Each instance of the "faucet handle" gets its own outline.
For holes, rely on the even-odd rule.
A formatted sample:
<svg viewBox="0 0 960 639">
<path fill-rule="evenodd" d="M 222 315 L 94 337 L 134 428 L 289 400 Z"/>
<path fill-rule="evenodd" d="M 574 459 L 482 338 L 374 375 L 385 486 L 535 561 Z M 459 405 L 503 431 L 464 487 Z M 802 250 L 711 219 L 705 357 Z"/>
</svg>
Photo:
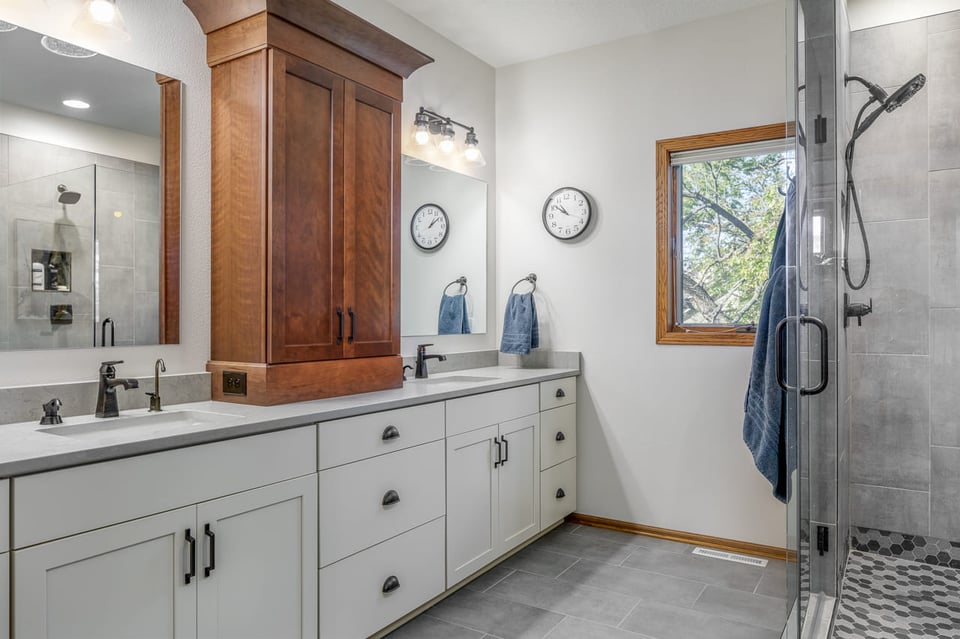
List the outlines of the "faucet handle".
<svg viewBox="0 0 960 639">
<path fill-rule="evenodd" d="M 58 398 L 54 398 L 43 405 L 44 414 L 40 422 L 41 425 L 62 424 L 62 417 L 58 414 L 63 402 Z"/>
<path fill-rule="evenodd" d="M 433 346 L 435 344 L 429 343 L 427 344 L 419 344 L 417 347 L 418 353 L 425 353 L 427 347 Z"/>
<path fill-rule="evenodd" d="M 114 369 L 115 365 L 124 363 L 123 360 L 115 360 L 102 362 L 101 363 L 99 371 L 101 375 L 108 375 L 114 373 L 115 371 Z"/>
</svg>

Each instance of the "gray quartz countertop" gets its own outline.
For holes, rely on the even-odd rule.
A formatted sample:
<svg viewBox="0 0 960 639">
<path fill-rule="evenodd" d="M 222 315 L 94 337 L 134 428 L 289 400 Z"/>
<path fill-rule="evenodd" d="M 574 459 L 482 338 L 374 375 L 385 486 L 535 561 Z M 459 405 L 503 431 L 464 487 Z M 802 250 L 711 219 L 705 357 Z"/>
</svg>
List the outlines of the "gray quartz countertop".
<svg viewBox="0 0 960 639">
<path fill-rule="evenodd" d="M 262 433 L 318 423 L 348 417 L 440 401 L 577 375 L 580 370 L 567 368 L 517 368 L 497 366 L 465 370 L 433 375 L 427 380 L 410 380 L 398 389 L 268 407 L 264 407 L 212 401 L 167 406 L 163 409 L 170 414 L 176 411 L 195 411 L 220 414 L 218 423 L 163 427 L 159 424 L 151 429 L 123 429 L 122 420 L 148 414 L 145 409 L 124 411 L 115 420 L 96 420 L 98 426 L 116 420 L 117 429 L 106 428 L 80 436 L 48 433 L 35 421 L 0 426 L 0 478 L 23 475 Z M 95 421 L 92 416 L 64 417 L 63 427 Z"/>
</svg>

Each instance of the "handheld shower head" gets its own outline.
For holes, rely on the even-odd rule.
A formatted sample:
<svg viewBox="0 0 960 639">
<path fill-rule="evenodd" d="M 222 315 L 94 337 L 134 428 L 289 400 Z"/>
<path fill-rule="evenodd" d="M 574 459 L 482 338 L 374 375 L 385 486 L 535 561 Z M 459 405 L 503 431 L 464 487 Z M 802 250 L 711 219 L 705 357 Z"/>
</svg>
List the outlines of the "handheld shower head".
<svg viewBox="0 0 960 639">
<path fill-rule="evenodd" d="M 77 203 L 81 199 L 81 194 L 77 192 L 69 190 L 64 184 L 60 184 L 57 188 L 59 194 L 58 203 L 72 205 Z"/>
<path fill-rule="evenodd" d="M 898 89 L 891 95 L 886 100 L 883 105 L 886 112 L 892 112 L 904 104 L 921 90 L 925 87 L 926 79 L 925 75 L 921 73 L 914 77 Z"/>
</svg>

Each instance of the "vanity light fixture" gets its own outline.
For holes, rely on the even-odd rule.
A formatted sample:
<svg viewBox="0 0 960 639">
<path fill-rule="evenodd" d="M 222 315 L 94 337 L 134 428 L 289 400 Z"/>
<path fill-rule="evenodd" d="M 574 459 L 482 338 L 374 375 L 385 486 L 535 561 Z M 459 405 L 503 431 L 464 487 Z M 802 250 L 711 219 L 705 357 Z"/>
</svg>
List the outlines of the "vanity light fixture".
<svg viewBox="0 0 960 639">
<path fill-rule="evenodd" d="M 74 23 L 74 27 L 87 34 L 96 37 L 111 40 L 121 40 L 125 41 L 131 39 L 116 0 L 85 0 L 80 13 Z"/>
<path fill-rule="evenodd" d="M 82 100 L 76 99 L 66 99 L 61 103 L 65 106 L 75 109 L 90 109 L 90 104 Z"/>
<path fill-rule="evenodd" d="M 445 154 L 453 154 L 457 149 L 454 126 L 460 127 L 466 131 L 463 154 L 464 159 L 469 163 L 480 166 L 486 165 L 473 127 L 456 121 L 451 118 L 444 116 L 421 107 L 415 116 L 414 127 L 414 142 L 419 146 L 425 146 L 435 140 L 438 150 Z"/>
<path fill-rule="evenodd" d="M 0 20 L 0 33 L 5 32 L 10 32 L 15 30 L 19 27 L 11 23 Z"/>
<path fill-rule="evenodd" d="M 47 36 L 41 38 L 41 45 L 48 51 L 65 57 L 79 59 L 94 57 L 98 54 L 93 51 L 83 48 L 68 42 Z"/>
</svg>

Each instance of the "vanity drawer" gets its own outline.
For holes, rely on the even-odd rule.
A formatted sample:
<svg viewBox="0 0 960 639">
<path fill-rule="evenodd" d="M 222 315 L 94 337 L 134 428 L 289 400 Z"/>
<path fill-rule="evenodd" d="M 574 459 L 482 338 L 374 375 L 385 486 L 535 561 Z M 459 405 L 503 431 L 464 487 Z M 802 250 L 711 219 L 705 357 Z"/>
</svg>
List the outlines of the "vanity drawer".
<svg viewBox="0 0 960 639">
<path fill-rule="evenodd" d="M 444 435 L 444 402 L 430 404 L 354 417 L 318 424 L 318 468 L 321 470 L 442 439 Z"/>
<path fill-rule="evenodd" d="M 445 511 L 445 448 L 443 440 L 319 472 L 319 517 L 320 565 L 325 566 L 443 515 Z M 396 503 L 383 505 L 392 498 L 400 498 Z"/>
<path fill-rule="evenodd" d="M 577 481 L 576 466 L 576 458 L 564 462 L 541 473 L 541 530 L 545 529 L 561 520 L 576 509 L 576 485 Z"/>
<path fill-rule="evenodd" d="M 366 637 L 386 626 L 443 592 L 445 588 L 444 543 L 444 518 L 439 518 L 395 538 L 320 570 L 319 587 L 319 639 L 338 639 Z M 383 591 L 394 584 L 399 584 L 387 593 Z"/>
<path fill-rule="evenodd" d="M 576 401 L 576 377 L 570 377 L 546 382 L 540 382 L 540 410 L 542 411 L 575 403 Z"/>
<path fill-rule="evenodd" d="M 316 425 L 116 460 L 22 477 L 13 478 L 13 548 L 20 548 L 252 489 L 316 472 Z"/>
<path fill-rule="evenodd" d="M 536 384 L 449 400 L 446 404 L 446 435 L 449 437 L 487 426 L 504 422 L 534 414 L 539 411 L 538 389 Z"/>
<path fill-rule="evenodd" d="M 576 424 L 576 405 L 575 404 L 549 410 L 541 413 L 541 470 L 547 469 L 576 456 L 577 429 Z"/>
</svg>

